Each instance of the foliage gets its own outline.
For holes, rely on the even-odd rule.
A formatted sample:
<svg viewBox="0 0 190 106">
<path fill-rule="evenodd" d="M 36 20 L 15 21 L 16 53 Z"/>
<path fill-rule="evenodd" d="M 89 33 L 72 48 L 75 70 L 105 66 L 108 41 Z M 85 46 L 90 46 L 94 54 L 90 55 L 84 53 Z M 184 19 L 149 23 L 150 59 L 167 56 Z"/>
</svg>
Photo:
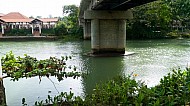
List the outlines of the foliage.
<svg viewBox="0 0 190 106">
<path fill-rule="evenodd" d="M 78 35 L 80 28 L 78 20 L 79 9 L 80 8 L 75 5 L 66 5 L 68 6 L 64 6 L 63 9 L 63 14 L 65 15 L 64 20 L 66 27 L 68 30 L 68 34 L 74 35 Z"/>
<path fill-rule="evenodd" d="M 55 28 L 54 27 L 55 33 L 55 35 L 58 36 L 64 36 L 68 34 L 67 29 L 64 22 L 63 21 L 59 21 Z"/>
<path fill-rule="evenodd" d="M 161 79 L 160 84 L 154 88 L 153 89 L 155 93 L 155 97 L 157 97 L 157 101 L 158 99 L 161 105 L 185 105 L 190 104 L 190 73 L 190 69 L 185 69 L 187 70 L 183 71 L 180 69 L 176 70 L 173 70 L 173 74 L 171 74 L 169 73 L 168 75 Z"/>
<path fill-rule="evenodd" d="M 80 26 L 79 25 L 78 19 L 79 7 L 78 7 L 75 5 L 67 5 L 63 7 L 63 12 L 64 16 L 58 24 L 55 29 L 56 36 L 57 35 L 64 37 L 68 35 L 70 35 L 75 36 L 75 35 L 79 36 L 79 39 L 83 34 L 83 32 Z"/>
<path fill-rule="evenodd" d="M 7 36 L 24 36 L 29 35 L 33 32 L 31 30 L 33 29 L 12 29 L 10 30 L 5 30 L 6 37 Z"/>
<path fill-rule="evenodd" d="M 42 34 L 48 36 L 50 36 L 55 35 L 55 31 L 54 28 L 48 28 L 50 29 L 42 28 Z"/>
<path fill-rule="evenodd" d="M 74 97 L 72 93 L 70 92 L 69 98 L 70 98 L 68 102 L 67 97 L 68 96 L 63 96 L 63 92 L 61 95 L 55 97 L 64 97 L 61 99 L 67 103 L 71 103 L 66 106 L 90 106 L 88 105 L 97 106 L 173 106 L 190 105 L 190 69 L 188 68 L 182 71 L 179 67 L 179 69 L 174 69 L 172 74 L 170 74 L 170 73 L 160 80 L 160 84 L 154 87 L 150 88 L 148 88 L 145 84 L 140 81 L 137 82 L 134 78 L 136 75 L 131 75 L 127 77 L 125 77 L 119 76 L 114 79 L 100 85 L 100 84 L 97 85 L 92 94 L 87 95 L 83 100 L 79 97 Z M 56 102 L 56 106 L 65 106 L 63 105 L 59 104 L 63 102 Z M 54 101 L 60 100 L 58 99 L 54 99 Z M 53 100 L 52 103 L 54 103 Z"/>
<path fill-rule="evenodd" d="M 50 105 L 55 106 L 79 106 L 83 104 L 81 103 L 83 103 L 81 98 L 80 97 L 76 97 L 73 95 L 75 94 L 70 91 L 69 93 L 63 92 L 65 93 L 61 92 L 60 95 L 53 97 L 52 98 L 49 94 L 48 97 L 45 101 L 45 103 L 43 100 L 38 102 L 36 100 L 35 105 L 36 106 L 46 106 Z M 26 104 L 24 100 L 23 104 Z"/>
<path fill-rule="evenodd" d="M 95 104 L 108 105 L 136 105 L 144 105 L 144 106 L 148 105 L 153 106 L 158 105 L 165 106 L 178 105 L 182 105 L 189 104 L 190 102 L 190 96 L 189 98 L 190 92 L 190 69 L 187 69 L 183 71 L 180 69 L 176 69 L 178 70 L 173 70 L 173 72 L 171 75 L 170 73 L 162 79 L 160 80 L 160 84 L 156 86 L 151 88 L 147 88 L 145 84 L 137 82 L 133 79 L 130 79 L 130 77 L 121 77 L 118 79 L 110 81 L 102 86 L 101 87 L 97 87 L 95 91 L 90 97 L 89 101 L 91 100 L 90 104 L 91 103 Z"/>
<path fill-rule="evenodd" d="M 2 57 L 2 65 L 3 73 L 7 73 L 7 77 L 11 77 L 13 81 L 18 80 L 21 78 L 25 77 L 28 78 L 35 76 L 39 76 L 40 81 L 41 79 L 41 77 L 45 76 L 49 78 L 49 76 L 53 76 L 57 77 L 58 81 L 60 81 L 68 77 L 73 77 L 74 79 L 79 77 L 82 76 L 82 73 L 78 72 L 76 67 L 74 66 L 66 66 L 66 61 L 69 59 L 71 59 L 71 56 L 62 56 L 61 59 L 59 59 L 55 57 L 50 57 L 49 59 L 41 60 L 37 60 L 36 58 L 29 56 L 25 54 L 24 57 L 19 57 L 21 56 L 15 57 L 12 52 L 8 53 L 7 53 L 5 57 Z M 69 70 L 66 70 L 67 69 Z"/>
<path fill-rule="evenodd" d="M 9 30 L 5 30 L 6 37 L 7 36 L 21 36 L 32 35 L 32 29 L 11 29 Z M 55 32 L 53 28 L 47 29 L 42 28 L 42 34 L 45 35 L 55 35 Z"/>
<path fill-rule="evenodd" d="M 190 10 L 189 12 L 190 6 L 190 1 L 188 0 L 157 0 L 157 1 L 149 3 L 145 5 L 139 6 L 132 9 L 134 15 L 134 19 L 131 21 L 129 23 L 127 27 L 127 37 L 130 38 L 134 39 L 145 38 L 164 38 L 167 34 L 168 33 L 172 32 L 173 30 L 177 30 L 183 32 L 185 28 L 186 29 L 189 29 L 190 27 L 189 28 L 190 16 L 189 18 Z"/>
<path fill-rule="evenodd" d="M 114 105 L 112 106 L 121 105 L 134 105 L 138 103 L 139 103 L 139 105 L 143 102 L 143 98 L 146 97 L 147 97 L 148 94 L 144 95 L 145 94 L 141 94 L 140 90 L 144 88 L 147 90 L 149 90 L 143 83 L 137 82 L 133 79 L 130 79 L 130 77 L 122 78 L 124 77 L 119 77 L 115 79 L 110 81 L 105 84 L 101 85 L 98 85 L 94 90 L 93 94 L 88 96 L 86 100 L 87 104 L 93 104 L 93 106 L 99 105 L 104 106 Z M 138 94 L 142 96 L 140 96 L 138 98 Z"/>
</svg>

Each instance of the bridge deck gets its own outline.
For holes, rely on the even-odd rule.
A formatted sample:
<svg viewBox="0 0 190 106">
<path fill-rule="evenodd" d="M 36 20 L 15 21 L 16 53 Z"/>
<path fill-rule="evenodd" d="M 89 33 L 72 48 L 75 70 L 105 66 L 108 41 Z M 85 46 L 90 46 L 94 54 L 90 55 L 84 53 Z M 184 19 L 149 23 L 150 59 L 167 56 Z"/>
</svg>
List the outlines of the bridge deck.
<svg viewBox="0 0 190 106">
<path fill-rule="evenodd" d="M 82 19 L 84 16 L 84 11 L 87 10 L 127 10 L 131 8 L 145 4 L 150 2 L 157 1 L 155 0 L 81 0 L 80 9 L 79 15 L 79 19 Z"/>
<path fill-rule="evenodd" d="M 151 2 L 156 1 L 154 0 L 99 0 L 93 7 L 92 9 L 95 10 L 125 10 L 138 6 Z"/>
</svg>

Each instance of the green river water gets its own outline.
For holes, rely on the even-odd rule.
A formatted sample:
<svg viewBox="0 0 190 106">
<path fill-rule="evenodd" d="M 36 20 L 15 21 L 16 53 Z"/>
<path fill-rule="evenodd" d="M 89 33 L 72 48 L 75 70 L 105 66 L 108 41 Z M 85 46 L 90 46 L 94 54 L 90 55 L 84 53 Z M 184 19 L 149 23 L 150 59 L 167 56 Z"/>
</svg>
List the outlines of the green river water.
<svg viewBox="0 0 190 106">
<path fill-rule="evenodd" d="M 129 56 L 117 57 L 90 57 L 83 55 L 91 50 L 90 41 L 74 41 L 70 42 L 48 41 L 31 41 L 13 42 L 9 41 L 5 42 L 0 42 L 0 52 L 5 53 L 11 51 L 18 56 L 23 56 L 25 53 L 38 59 L 45 59 L 51 56 L 61 57 L 62 56 L 73 56 L 72 60 L 67 61 L 67 65 L 75 65 L 79 71 L 88 72 L 89 74 L 86 79 L 81 78 L 77 79 L 68 78 L 60 82 L 58 82 L 56 78 L 52 77 L 51 78 L 55 85 L 57 89 L 57 91 L 51 81 L 48 78 L 44 77 L 41 82 L 40 82 L 38 77 L 27 79 L 21 79 L 15 82 L 9 80 L 11 79 L 9 78 L 4 79 L 4 84 L 6 91 L 6 100 L 8 106 L 20 106 L 22 102 L 22 98 L 26 98 L 26 102 L 31 106 L 34 105 L 35 101 L 38 101 L 46 99 L 48 94 L 52 96 L 58 94 L 58 92 L 72 91 L 77 95 L 83 96 L 87 93 L 90 93 L 95 85 L 98 83 L 103 82 L 114 77 L 115 76 L 125 74 L 127 75 L 132 73 L 137 74 L 136 79 L 144 81 L 149 87 L 159 84 L 159 80 L 165 75 L 171 71 L 171 69 L 180 67 L 185 68 L 190 60 L 190 39 L 183 39 L 179 40 L 177 39 L 173 40 L 131 40 L 127 41 L 126 46 L 126 51 L 137 53 Z M 4 56 L 1 53 L 0 56 Z"/>
</svg>

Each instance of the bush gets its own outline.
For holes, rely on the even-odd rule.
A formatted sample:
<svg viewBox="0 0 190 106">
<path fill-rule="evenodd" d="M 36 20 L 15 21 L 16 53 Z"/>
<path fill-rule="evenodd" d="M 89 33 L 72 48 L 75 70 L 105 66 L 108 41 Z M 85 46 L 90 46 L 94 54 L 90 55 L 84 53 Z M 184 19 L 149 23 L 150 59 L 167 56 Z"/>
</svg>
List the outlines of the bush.
<svg viewBox="0 0 190 106">
<path fill-rule="evenodd" d="M 140 81 L 136 81 L 133 77 L 137 76 L 136 75 L 127 77 L 119 76 L 114 79 L 109 81 L 106 83 L 102 84 L 98 84 L 94 90 L 93 89 L 93 93 L 88 95 L 83 99 L 81 99 L 81 97 L 68 96 L 70 97 L 69 102 L 70 103 L 68 106 L 78 105 L 83 106 L 135 106 L 173 106 L 190 105 L 190 69 L 188 68 L 184 70 L 178 69 L 174 69 L 172 74 L 170 74 L 170 73 L 160 80 L 160 84 L 154 87 L 150 88 L 148 88 L 145 84 Z M 65 101 L 62 101 L 68 103 L 67 98 L 67 96 L 65 96 Z M 56 104 L 61 104 L 57 102 Z"/>
<path fill-rule="evenodd" d="M 141 21 L 143 22 L 139 21 L 133 21 L 135 22 L 131 21 L 131 23 L 129 20 L 128 24 L 129 23 L 126 28 L 127 35 L 126 33 L 127 40 L 128 39 L 155 39 L 164 38 L 166 34 L 166 31 L 164 30 L 167 30 L 160 27 L 151 27 L 146 24 L 148 23 Z"/>
<path fill-rule="evenodd" d="M 42 30 L 42 34 L 48 36 L 50 36 L 55 35 L 55 31 L 54 28 L 47 29 L 43 28 Z"/>
<path fill-rule="evenodd" d="M 33 29 L 12 29 L 10 30 L 6 30 L 5 33 L 6 36 L 24 36 L 28 35 L 32 33 L 32 31 L 31 30 Z"/>
<path fill-rule="evenodd" d="M 186 105 L 190 103 L 190 69 L 187 69 L 182 71 L 181 69 L 176 69 L 178 70 L 173 70 L 173 72 L 171 75 L 170 73 L 166 76 L 160 80 L 160 84 L 156 86 L 151 88 L 146 88 L 148 87 L 144 84 L 139 82 L 137 82 L 129 77 L 122 77 L 115 79 L 117 80 L 112 80 L 102 86 L 97 86 L 93 93 L 93 94 L 86 98 L 87 103 L 96 105 L 99 104 L 103 106 L 104 105 L 132 105 L 142 105 L 146 106 L 148 105 L 152 106 L 159 105 L 163 106 L 180 105 Z"/>
<path fill-rule="evenodd" d="M 172 38 L 177 38 L 181 35 L 178 34 L 178 31 L 174 30 L 175 31 L 172 31 L 168 33 L 167 32 L 167 37 Z"/>
<path fill-rule="evenodd" d="M 64 23 L 59 22 L 57 26 L 54 28 L 55 34 L 57 36 L 64 36 L 68 34 L 66 26 L 65 27 Z"/>
</svg>

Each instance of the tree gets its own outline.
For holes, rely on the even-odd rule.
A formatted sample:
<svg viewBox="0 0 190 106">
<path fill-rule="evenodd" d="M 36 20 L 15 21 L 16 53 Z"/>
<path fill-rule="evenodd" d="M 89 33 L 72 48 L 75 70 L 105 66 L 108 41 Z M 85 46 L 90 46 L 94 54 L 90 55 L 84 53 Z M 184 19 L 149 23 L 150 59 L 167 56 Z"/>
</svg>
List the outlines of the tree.
<svg viewBox="0 0 190 106">
<path fill-rule="evenodd" d="M 41 16 L 37 16 L 38 17 L 35 17 L 39 19 L 43 17 Z"/>
<path fill-rule="evenodd" d="M 55 35 L 58 36 L 66 36 L 68 33 L 66 26 L 64 22 L 65 21 L 60 21 L 56 26 L 54 29 L 55 31 Z"/>
<path fill-rule="evenodd" d="M 159 0 L 154 2 L 148 3 L 148 4 L 133 8 L 132 11 L 133 9 L 134 18 L 131 22 L 130 34 L 127 35 L 128 37 L 133 38 L 159 38 L 164 36 L 166 32 L 164 31 L 169 31 L 168 29 L 168 25 L 170 24 L 172 16 L 171 12 L 170 7 L 161 0 Z M 136 31 L 137 30 L 139 31 Z"/>
<path fill-rule="evenodd" d="M 79 7 L 78 7 L 75 5 L 67 5 L 63 7 L 63 13 L 64 17 L 63 20 L 65 24 L 67 29 L 68 29 L 68 34 L 74 35 L 78 35 L 81 29 L 79 25 L 78 18 L 79 11 Z"/>
<path fill-rule="evenodd" d="M 31 16 L 28 18 L 35 19 L 33 18 L 35 17 Z"/>
<path fill-rule="evenodd" d="M 190 1 L 188 0 L 159 0 L 154 2 L 148 3 L 148 4 L 133 8 L 132 11 L 133 9 L 134 18 L 128 26 L 127 30 L 131 32 L 127 35 L 130 37 L 135 38 L 155 38 L 162 37 L 167 36 L 165 35 L 173 30 L 177 30 L 182 29 L 182 32 L 185 26 L 188 26 L 188 24 L 190 21 L 190 16 L 189 18 L 190 12 Z M 155 32 L 159 32 L 160 33 L 155 33 Z M 138 31 L 134 31 L 137 30 L 138 28 Z"/>
<path fill-rule="evenodd" d="M 78 19 L 79 11 L 79 7 L 78 7 L 75 5 L 67 5 L 63 7 L 63 13 L 64 17 L 59 19 L 61 20 L 60 21 L 55 29 L 56 35 L 66 36 L 67 35 L 74 35 L 80 38 L 81 38 L 82 34 L 83 36 L 83 31 L 81 27 L 79 25 Z"/>
</svg>

